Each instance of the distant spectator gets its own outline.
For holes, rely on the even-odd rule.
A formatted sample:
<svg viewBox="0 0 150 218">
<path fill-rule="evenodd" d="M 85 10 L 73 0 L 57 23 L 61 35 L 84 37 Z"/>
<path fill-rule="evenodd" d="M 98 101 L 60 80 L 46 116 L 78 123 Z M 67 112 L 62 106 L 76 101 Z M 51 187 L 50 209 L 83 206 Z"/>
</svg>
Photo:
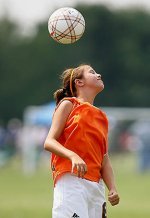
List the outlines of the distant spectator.
<svg viewBox="0 0 150 218">
<path fill-rule="evenodd" d="M 139 167 L 140 171 L 143 171 L 150 170 L 150 121 L 137 121 L 131 126 L 130 131 L 131 133 L 137 137 L 139 142 L 140 142 L 140 145 L 138 150 L 139 154 Z"/>
</svg>

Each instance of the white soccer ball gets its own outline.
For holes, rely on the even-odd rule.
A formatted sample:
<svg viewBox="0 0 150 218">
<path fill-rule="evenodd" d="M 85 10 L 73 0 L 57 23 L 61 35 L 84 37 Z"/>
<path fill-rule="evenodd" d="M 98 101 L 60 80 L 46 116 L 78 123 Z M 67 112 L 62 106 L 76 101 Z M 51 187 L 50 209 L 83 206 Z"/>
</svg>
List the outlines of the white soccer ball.
<svg viewBox="0 0 150 218">
<path fill-rule="evenodd" d="M 81 13 L 77 10 L 73 8 L 65 7 L 66 8 L 61 8 L 55 11 L 50 17 L 48 23 L 48 29 L 51 37 L 56 41 L 60 43 L 67 44 L 73 43 L 80 39 L 84 32 L 85 28 L 85 22 L 84 18 Z"/>
</svg>

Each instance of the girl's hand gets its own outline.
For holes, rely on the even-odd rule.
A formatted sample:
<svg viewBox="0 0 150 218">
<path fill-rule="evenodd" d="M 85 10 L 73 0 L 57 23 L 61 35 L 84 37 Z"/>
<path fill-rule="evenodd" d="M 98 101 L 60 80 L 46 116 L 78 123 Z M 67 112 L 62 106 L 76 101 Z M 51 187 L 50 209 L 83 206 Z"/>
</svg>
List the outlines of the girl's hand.
<svg viewBox="0 0 150 218">
<path fill-rule="evenodd" d="M 87 172 L 87 166 L 85 162 L 84 163 L 83 159 L 81 159 L 78 155 L 74 153 L 70 158 L 72 163 L 72 168 L 71 173 L 73 173 L 75 168 L 77 169 L 77 174 L 79 178 L 81 177 L 82 179 Z"/>
<path fill-rule="evenodd" d="M 113 206 L 117 205 L 119 202 L 119 196 L 117 192 L 115 191 L 117 190 L 110 190 L 108 194 L 108 200 L 111 204 Z"/>
</svg>

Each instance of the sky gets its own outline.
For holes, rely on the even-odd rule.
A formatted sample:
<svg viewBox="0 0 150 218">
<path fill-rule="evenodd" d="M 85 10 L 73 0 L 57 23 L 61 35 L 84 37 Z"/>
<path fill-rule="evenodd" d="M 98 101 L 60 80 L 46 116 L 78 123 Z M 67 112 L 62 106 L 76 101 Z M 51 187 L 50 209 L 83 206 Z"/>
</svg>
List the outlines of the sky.
<svg viewBox="0 0 150 218">
<path fill-rule="evenodd" d="M 7 16 L 13 21 L 14 21 L 20 25 L 24 30 L 28 29 L 32 29 L 38 23 L 47 20 L 53 11 L 61 7 L 74 7 L 79 3 L 86 3 L 90 4 L 97 3 L 101 4 L 106 5 L 111 8 L 117 9 L 129 7 L 134 7 L 143 8 L 150 11 L 150 0 L 0 0 L 0 17 Z"/>
</svg>

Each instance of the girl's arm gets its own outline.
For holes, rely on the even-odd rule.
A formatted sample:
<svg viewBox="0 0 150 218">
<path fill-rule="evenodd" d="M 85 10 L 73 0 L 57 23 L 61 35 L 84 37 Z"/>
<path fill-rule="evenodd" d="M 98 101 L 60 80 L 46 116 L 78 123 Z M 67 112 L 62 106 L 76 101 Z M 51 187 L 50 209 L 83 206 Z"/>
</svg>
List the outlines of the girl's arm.
<svg viewBox="0 0 150 218">
<path fill-rule="evenodd" d="M 109 191 L 108 195 L 108 199 L 112 206 L 113 206 L 119 203 L 119 195 L 118 195 L 115 183 L 114 175 L 113 171 L 109 157 L 109 156 L 107 153 L 104 157 L 104 159 L 102 165 L 101 174 L 104 181 Z"/>
<path fill-rule="evenodd" d="M 71 111 L 73 106 L 71 102 L 67 100 L 64 100 L 59 106 L 55 112 L 53 118 L 52 124 L 50 130 L 44 144 L 45 151 L 46 150 L 55 154 L 62 157 L 69 159 L 72 163 L 72 173 L 75 167 L 76 167 L 78 172 L 78 176 L 82 178 L 87 171 L 87 167 L 85 163 L 77 154 L 72 151 L 68 149 L 67 149 L 57 141 L 60 136 L 65 128 L 66 122 Z"/>
</svg>

